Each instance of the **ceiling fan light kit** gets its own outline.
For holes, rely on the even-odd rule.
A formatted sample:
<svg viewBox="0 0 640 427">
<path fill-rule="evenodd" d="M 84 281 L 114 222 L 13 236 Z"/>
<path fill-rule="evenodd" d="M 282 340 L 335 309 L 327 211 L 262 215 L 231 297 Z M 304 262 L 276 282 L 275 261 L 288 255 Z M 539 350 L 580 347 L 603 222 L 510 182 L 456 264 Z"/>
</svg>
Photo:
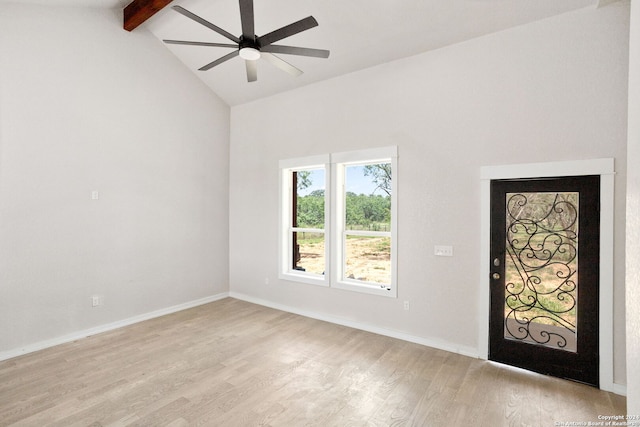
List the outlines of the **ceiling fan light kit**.
<svg viewBox="0 0 640 427">
<path fill-rule="evenodd" d="M 248 82 L 257 81 L 257 60 L 263 58 L 282 70 L 294 76 L 302 75 L 302 71 L 285 61 L 275 54 L 283 54 L 322 58 L 328 58 L 330 53 L 328 50 L 279 45 L 272 44 L 281 40 L 312 28 L 318 26 L 318 22 L 311 16 L 280 28 L 262 36 L 256 36 L 254 28 L 253 0 L 239 0 L 242 34 L 239 38 L 178 5 L 173 6 L 172 9 L 234 42 L 234 44 L 176 40 L 162 40 L 168 44 L 215 47 L 234 48 L 235 50 L 200 68 L 201 71 L 206 71 L 237 56 L 245 60 Z"/>
<path fill-rule="evenodd" d="M 259 50 L 251 47 L 244 47 L 246 48 L 241 48 L 239 51 L 239 56 L 244 59 L 247 60 L 256 60 L 260 58 L 261 54 Z"/>
</svg>

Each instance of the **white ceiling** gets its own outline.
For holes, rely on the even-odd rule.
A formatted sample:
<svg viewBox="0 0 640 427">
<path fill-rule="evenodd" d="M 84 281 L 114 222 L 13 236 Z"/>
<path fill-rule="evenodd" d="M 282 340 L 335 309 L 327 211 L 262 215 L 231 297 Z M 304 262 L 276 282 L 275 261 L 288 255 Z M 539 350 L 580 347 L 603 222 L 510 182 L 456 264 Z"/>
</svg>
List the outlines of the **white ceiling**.
<svg viewBox="0 0 640 427">
<path fill-rule="evenodd" d="M 258 82 L 247 83 L 244 59 L 236 57 L 207 71 L 197 71 L 200 67 L 232 51 L 227 48 L 173 45 L 166 46 L 204 81 L 216 93 L 230 105 L 236 105 L 322 80 L 431 50 L 575 9 L 595 5 L 595 0 L 321 0 L 254 0 L 256 34 L 261 35 L 311 15 L 318 21 L 319 26 L 276 43 L 286 45 L 327 49 L 331 51 L 330 58 L 324 59 L 285 55 L 279 56 L 304 71 L 303 75 L 294 78 L 261 58 L 258 63 Z M 160 39 L 170 39 L 230 43 L 226 38 L 167 7 L 144 25 Z M 238 0 L 174 0 L 170 6 L 179 5 L 235 35 L 242 34 Z"/>
<path fill-rule="evenodd" d="M 236 57 L 207 71 L 197 71 L 200 67 L 232 51 L 228 48 L 174 45 L 165 45 L 217 94 L 230 105 L 240 104 L 312 83 L 442 47 L 584 7 L 595 7 L 597 0 L 323 0 L 254 0 L 256 34 L 262 35 L 311 15 L 318 21 L 319 26 L 275 43 L 331 50 L 330 58 L 326 59 L 287 55 L 279 56 L 305 72 L 300 77 L 293 77 L 260 58 L 258 62 L 258 82 L 247 82 L 244 60 Z M 224 43 L 231 43 L 228 39 L 172 10 L 170 6 L 179 5 L 233 34 L 240 36 L 241 30 L 238 0 L 174 0 L 171 4 L 159 12 L 139 28 L 146 28 L 159 38 Z M 23 2 L 94 7 L 121 8 L 132 0 L 18 0 Z"/>
</svg>

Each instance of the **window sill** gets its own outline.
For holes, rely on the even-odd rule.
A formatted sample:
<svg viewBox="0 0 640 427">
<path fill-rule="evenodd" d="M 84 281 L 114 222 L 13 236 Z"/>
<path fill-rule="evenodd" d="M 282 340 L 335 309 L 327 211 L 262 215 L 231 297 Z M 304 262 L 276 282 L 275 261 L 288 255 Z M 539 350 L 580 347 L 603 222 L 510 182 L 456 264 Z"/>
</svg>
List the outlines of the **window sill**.
<svg viewBox="0 0 640 427">
<path fill-rule="evenodd" d="M 339 289 L 375 295 L 393 298 L 397 298 L 396 287 L 389 285 L 379 285 L 354 282 L 341 281 L 337 281 L 333 286 L 334 288 Z"/>
<path fill-rule="evenodd" d="M 299 283 L 303 283 L 308 284 L 325 287 L 329 287 L 329 283 L 326 277 L 317 278 L 309 274 L 289 272 L 290 273 L 280 273 L 279 278 L 283 280 L 291 281 Z"/>
</svg>

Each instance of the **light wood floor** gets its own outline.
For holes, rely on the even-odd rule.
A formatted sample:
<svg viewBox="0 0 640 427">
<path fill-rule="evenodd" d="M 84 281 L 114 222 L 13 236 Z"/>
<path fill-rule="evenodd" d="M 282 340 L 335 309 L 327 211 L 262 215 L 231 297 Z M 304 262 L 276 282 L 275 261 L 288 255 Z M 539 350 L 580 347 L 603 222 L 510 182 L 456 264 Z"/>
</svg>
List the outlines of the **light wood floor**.
<svg viewBox="0 0 640 427">
<path fill-rule="evenodd" d="M 598 415 L 625 414 L 625 398 L 586 386 L 531 373 L 398 340 L 290 314 L 229 298 L 224 300 L 23 356 L 0 363 L 0 425 L 54 426 L 249 426 L 260 425 L 283 426 L 553 426 L 560 422 L 598 421 Z"/>
</svg>

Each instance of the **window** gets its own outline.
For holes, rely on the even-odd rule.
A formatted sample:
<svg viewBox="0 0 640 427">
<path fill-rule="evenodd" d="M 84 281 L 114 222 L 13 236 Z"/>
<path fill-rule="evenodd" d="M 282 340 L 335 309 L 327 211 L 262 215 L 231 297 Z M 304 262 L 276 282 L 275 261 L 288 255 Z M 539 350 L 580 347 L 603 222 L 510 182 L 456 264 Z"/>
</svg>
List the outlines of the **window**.
<svg viewBox="0 0 640 427">
<path fill-rule="evenodd" d="M 396 258 L 395 254 L 396 214 L 396 191 L 397 181 L 395 177 L 397 153 L 396 147 L 385 148 L 335 154 L 331 156 L 333 172 L 333 186 L 335 195 L 332 212 L 334 216 L 334 248 L 332 258 L 334 266 L 333 287 L 395 297 L 397 293 L 396 288 Z"/>
<path fill-rule="evenodd" d="M 280 162 L 281 174 L 281 201 L 282 199 L 280 250 L 281 276 L 303 282 L 324 285 L 328 285 L 327 263 L 329 248 L 327 241 L 328 219 L 329 215 L 328 190 L 329 175 L 328 170 L 329 156 L 319 156 L 302 159 L 294 159 Z"/>
<path fill-rule="evenodd" d="M 396 297 L 396 189 L 397 147 L 388 147 L 377 149 L 331 154 L 331 155 L 281 161 L 281 233 L 280 246 L 281 278 L 386 296 Z"/>
</svg>

